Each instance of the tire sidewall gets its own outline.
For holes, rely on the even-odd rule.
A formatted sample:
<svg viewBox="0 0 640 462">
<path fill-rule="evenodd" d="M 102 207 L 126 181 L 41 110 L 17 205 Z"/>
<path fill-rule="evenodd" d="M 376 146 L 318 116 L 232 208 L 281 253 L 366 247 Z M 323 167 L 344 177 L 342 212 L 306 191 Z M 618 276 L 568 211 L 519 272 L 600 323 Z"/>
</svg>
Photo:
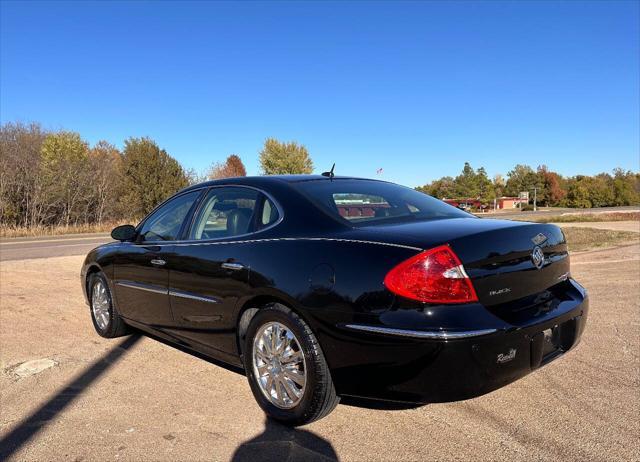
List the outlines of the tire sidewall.
<svg viewBox="0 0 640 462">
<path fill-rule="evenodd" d="M 310 405 L 314 401 L 318 386 L 318 362 L 317 354 L 307 336 L 304 327 L 297 318 L 275 307 L 269 307 L 259 310 L 250 323 L 245 340 L 244 350 L 245 354 L 245 371 L 255 399 L 267 414 L 275 419 L 287 422 L 304 421 L 310 411 Z M 283 324 L 292 331 L 297 338 L 305 358 L 306 380 L 304 395 L 299 403 L 291 409 L 282 409 L 271 403 L 264 395 L 255 377 L 253 365 L 253 343 L 256 333 L 263 325 L 275 321 Z"/>
</svg>

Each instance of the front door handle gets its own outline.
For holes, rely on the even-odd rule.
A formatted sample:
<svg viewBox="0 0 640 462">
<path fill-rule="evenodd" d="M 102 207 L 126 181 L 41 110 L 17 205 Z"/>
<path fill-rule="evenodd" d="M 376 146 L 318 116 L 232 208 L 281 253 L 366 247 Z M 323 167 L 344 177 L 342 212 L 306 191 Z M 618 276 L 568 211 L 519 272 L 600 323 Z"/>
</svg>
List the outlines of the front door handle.
<svg viewBox="0 0 640 462">
<path fill-rule="evenodd" d="M 149 262 L 153 265 L 158 266 L 164 266 L 166 263 L 166 261 L 161 259 L 153 259 Z"/>
<path fill-rule="evenodd" d="M 221 267 L 225 269 L 235 271 L 239 271 L 245 269 L 245 266 L 239 263 L 227 262 L 221 263 Z"/>
</svg>

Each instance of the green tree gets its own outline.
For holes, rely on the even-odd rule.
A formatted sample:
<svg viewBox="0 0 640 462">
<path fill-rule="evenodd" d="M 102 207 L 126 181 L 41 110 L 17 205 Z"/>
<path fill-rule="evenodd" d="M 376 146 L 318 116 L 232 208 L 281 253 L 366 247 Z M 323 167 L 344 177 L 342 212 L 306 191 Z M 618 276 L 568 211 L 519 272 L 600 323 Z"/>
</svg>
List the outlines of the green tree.
<svg viewBox="0 0 640 462">
<path fill-rule="evenodd" d="M 601 174 L 594 177 L 584 176 L 580 175 L 570 180 L 567 194 L 566 203 L 569 207 L 585 208 L 609 206 L 613 203 L 614 197 L 611 177 L 607 174 Z"/>
<path fill-rule="evenodd" d="M 635 174 L 630 171 L 624 171 L 621 167 L 613 170 L 614 175 L 612 181 L 613 194 L 614 196 L 613 205 L 621 206 L 630 205 L 636 205 L 640 204 L 640 174 Z"/>
<path fill-rule="evenodd" d="M 163 149 L 159 148 L 155 141 L 146 138 L 130 138 L 126 140 L 122 158 L 122 164 L 123 178 L 121 203 L 131 217 L 142 217 L 151 211 L 154 207 L 174 193 L 188 185 L 188 178 L 182 166 Z"/>
<path fill-rule="evenodd" d="M 496 196 L 496 191 L 492 182 L 489 178 L 484 167 L 480 167 L 476 173 L 476 182 L 478 190 L 478 196 L 481 202 L 486 205 L 492 203 Z"/>
<path fill-rule="evenodd" d="M 58 224 L 68 226 L 73 222 L 77 223 L 80 219 L 81 200 L 87 193 L 88 183 L 82 179 L 86 176 L 88 161 L 88 145 L 76 132 L 61 131 L 47 136 L 42 145 L 40 167 L 45 194 L 48 201 L 50 218 Z"/>
<path fill-rule="evenodd" d="M 455 197 L 456 193 L 456 186 L 453 177 L 446 176 L 432 182 L 423 186 L 416 188 L 417 190 L 432 196 L 440 199 L 451 198 Z"/>
<path fill-rule="evenodd" d="M 520 192 L 529 191 L 536 187 L 540 187 L 538 176 L 532 168 L 526 165 L 517 164 L 513 170 L 509 171 L 505 189 L 506 194 L 510 196 L 518 196 Z"/>
<path fill-rule="evenodd" d="M 475 198 L 479 196 L 480 190 L 477 175 L 473 168 L 470 166 L 469 162 L 465 162 L 462 172 L 454 180 L 456 187 L 456 196 L 460 198 Z"/>
<path fill-rule="evenodd" d="M 281 142 L 273 138 L 269 138 L 265 140 L 264 146 L 260 154 L 260 162 L 263 173 L 267 175 L 282 174 L 309 174 L 313 172 L 313 163 L 305 146 L 301 145 L 294 141 L 288 142 Z"/>
<path fill-rule="evenodd" d="M 590 194 L 587 184 L 579 178 L 569 178 L 568 183 L 567 195 L 564 202 L 568 207 L 583 208 L 587 208 L 591 207 Z"/>
<path fill-rule="evenodd" d="M 613 178 L 607 173 L 602 173 L 592 177 L 584 177 L 590 191 L 590 199 L 593 207 L 602 207 L 614 205 L 614 201 Z"/>
</svg>

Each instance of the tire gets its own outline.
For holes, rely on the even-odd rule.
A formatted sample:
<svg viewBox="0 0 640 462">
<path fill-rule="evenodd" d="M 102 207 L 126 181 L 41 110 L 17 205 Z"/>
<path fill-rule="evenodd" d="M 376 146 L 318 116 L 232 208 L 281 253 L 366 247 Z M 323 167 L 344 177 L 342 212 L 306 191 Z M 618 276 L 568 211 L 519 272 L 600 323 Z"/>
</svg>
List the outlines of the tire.
<svg viewBox="0 0 640 462">
<path fill-rule="evenodd" d="M 115 338 L 128 334 L 128 327 L 123 321 L 114 305 L 108 282 L 102 272 L 91 273 L 88 281 L 89 309 L 94 328 L 99 335 L 105 338 Z M 103 295 L 106 299 L 106 303 L 101 303 L 100 297 L 94 297 L 94 291 L 101 292 L 104 287 Z"/>
<path fill-rule="evenodd" d="M 307 424 L 328 415 L 337 405 L 340 399 L 337 395 L 323 352 L 315 336 L 307 324 L 295 313 L 287 307 L 277 303 L 268 305 L 258 311 L 249 324 L 244 345 L 244 362 L 247 377 L 255 399 L 269 417 L 284 424 L 294 426 Z M 274 397 L 268 399 L 264 384 L 270 375 L 259 375 L 258 366 L 264 371 L 265 367 L 270 370 L 273 362 L 265 362 L 257 356 L 253 345 L 261 345 L 262 334 L 277 325 L 283 326 L 293 334 L 297 348 L 292 347 L 293 341 L 282 354 L 300 351 L 303 355 L 303 367 L 306 378 L 303 390 L 296 389 L 300 394 L 296 402 L 275 404 Z M 275 387 L 279 387 L 278 382 L 287 380 L 290 389 L 293 383 L 289 379 L 290 375 L 288 365 L 282 366 L 278 359 L 278 372 L 274 388 L 270 388 L 276 394 Z M 293 374 L 299 377 L 300 359 Z M 284 382 L 280 391 L 286 393 Z M 258 346 L 258 350 L 265 352 Z"/>
</svg>

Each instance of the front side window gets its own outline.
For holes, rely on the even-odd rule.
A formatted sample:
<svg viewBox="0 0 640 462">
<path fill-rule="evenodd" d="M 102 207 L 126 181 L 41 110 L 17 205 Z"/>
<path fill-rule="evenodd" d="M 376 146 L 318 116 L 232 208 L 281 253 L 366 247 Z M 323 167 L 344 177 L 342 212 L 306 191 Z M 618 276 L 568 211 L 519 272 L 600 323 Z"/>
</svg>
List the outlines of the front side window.
<svg viewBox="0 0 640 462">
<path fill-rule="evenodd" d="M 220 187 L 210 189 L 201 205 L 194 221 L 189 238 L 194 240 L 215 239 L 237 236 L 249 233 L 256 229 L 256 219 L 261 203 L 262 195 L 256 190 L 240 187 Z M 265 217 L 261 212 L 259 221 L 261 224 Z"/>
<path fill-rule="evenodd" d="M 171 200 L 155 211 L 144 223 L 140 232 L 141 239 L 144 241 L 170 241 L 177 240 L 183 223 L 189 211 L 202 191 L 193 191 L 182 195 Z"/>
<path fill-rule="evenodd" d="M 368 180 L 336 179 L 330 181 L 325 179 L 295 183 L 297 188 L 317 205 L 336 218 L 354 226 L 366 226 L 380 224 L 432 220 L 450 218 L 469 218 L 473 216 L 432 197 L 412 189 L 390 183 Z"/>
</svg>

